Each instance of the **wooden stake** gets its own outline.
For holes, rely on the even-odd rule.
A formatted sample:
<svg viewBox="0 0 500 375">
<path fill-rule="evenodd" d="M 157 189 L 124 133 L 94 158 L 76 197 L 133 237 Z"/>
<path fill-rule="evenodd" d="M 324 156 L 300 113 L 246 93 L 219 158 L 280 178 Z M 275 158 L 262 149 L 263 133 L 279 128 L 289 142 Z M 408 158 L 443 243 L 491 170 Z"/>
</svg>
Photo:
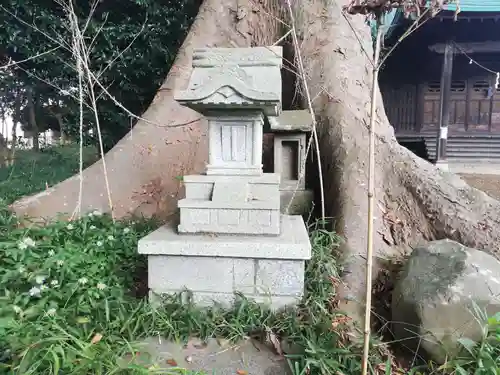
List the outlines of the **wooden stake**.
<svg viewBox="0 0 500 375">
<path fill-rule="evenodd" d="M 376 123 L 375 119 L 376 113 L 376 103 L 379 71 L 380 69 L 379 60 L 381 45 L 381 23 L 379 19 L 377 22 L 377 30 L 374 50 L 373 73 L 372 77 L 371 98 L 370 118 L 369 127 L 369 167 L 368 172 L 369 176 L 368 181 L 368 212 L 367 235 L 366 270 L 365 310 L 364 323 L 364 340 L 362 364 L 362 375 L 367 375 L 368 367 L 370 335 L 371 327 L 371 307 L 372 285 L 373 249 L 373 229 L 374 189 L 375 148 L 375 135 L 374 128 Z"/>
</svg>

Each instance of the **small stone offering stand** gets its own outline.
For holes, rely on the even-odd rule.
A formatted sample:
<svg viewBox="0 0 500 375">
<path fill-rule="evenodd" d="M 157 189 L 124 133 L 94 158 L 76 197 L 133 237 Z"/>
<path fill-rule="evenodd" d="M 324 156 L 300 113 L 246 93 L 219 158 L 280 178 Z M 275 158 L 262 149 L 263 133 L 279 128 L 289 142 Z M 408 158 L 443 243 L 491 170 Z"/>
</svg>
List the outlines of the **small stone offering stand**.
<svg viewBox="0 0 500 375">
<path fill-rule="evenodd" d="M 281 83 L 282 47 L 257 47 L 252 48 L 226 48 L 196 49 L 193 54 L 193 71 L 186 91 L 176 93 L 175 99 L 180 103 L 201 113 L 209 120 L 209 160 L 205 175 L 184 176 L 186 198 L 179 201 L 180 223 L 177 228 L 167 225 L 139 240 L 138 251 L 148 256 L 148 281 L 151 297 L 180 292 L 188 288 L 193 294 L 194 304 L 210 305 L 216 302 L 228 305 L 233 301 L 235 292 L 240 292 L 249 298 L 271 305 L 273 309 L 295 304 L 303 296 L 304 280 L 304 262 L 311 257 L 311 246 L 302 216 L 280 214 L 280 174 L 262 172 L 262 151 L 264 115 L 272 123 L 281 113 Z"/>
</svg>

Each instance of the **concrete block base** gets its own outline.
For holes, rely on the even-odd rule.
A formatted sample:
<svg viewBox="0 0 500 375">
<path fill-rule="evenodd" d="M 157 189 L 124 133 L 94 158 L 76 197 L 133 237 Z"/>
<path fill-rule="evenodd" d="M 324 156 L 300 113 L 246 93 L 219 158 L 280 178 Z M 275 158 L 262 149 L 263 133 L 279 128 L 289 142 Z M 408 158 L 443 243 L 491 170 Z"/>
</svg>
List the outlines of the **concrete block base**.
<svg viewBox="0 0 500 375">
<path fill-rule="evenodd" d="M 281 215 L 281 235 L 275 236 L 178 234 L 172 226 L 164 226 L 139 241 L 139 253 L 148 254 L 148 285 L 153 294 L 169 294 L 181 292 L 187 289 L 192 292 L 195 303 L 206 306 L 214 302 L 226 305 L 231 304 L 235 292 L 240 292 L 249 298 L 262 303 L 268 303 L 274 309 L 295 304 L 303 296 L 305 260 L 311 258 L 311 247 L 303 219 L 299 216 Z"/>
<path fill-rule="evenodd" d="M 183 303 L 191 302 L 200 307 L 211 307 L 217 305 L 226 308 L 231 308 L 235 303 L 237 296 L 233 293 L 191 292 L 188 293 L 181 294 Z M 297 305 L 301 302 L 301 297 L 289 296 L 285 296 L 245 295 L 245 297 L 254 302 L 269 307 L 274 311 L 282 309 L 286 307 L 292 307 Z M 150 304 L 157 307 L 161 306 L 164 296 L 178 293 L 178 291 L 163 291 L 165 292 L 151 290 L 149 293 L 148 300 Z"/>
</svg>

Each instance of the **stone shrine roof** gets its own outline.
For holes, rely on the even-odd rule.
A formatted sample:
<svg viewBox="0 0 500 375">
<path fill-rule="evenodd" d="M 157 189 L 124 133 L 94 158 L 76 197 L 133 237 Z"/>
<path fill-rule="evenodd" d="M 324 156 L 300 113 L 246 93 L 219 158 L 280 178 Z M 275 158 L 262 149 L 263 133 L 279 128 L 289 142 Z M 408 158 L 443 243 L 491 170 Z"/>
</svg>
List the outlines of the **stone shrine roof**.
<svg viewBox="0 0 500 375">
<path fill-rule="evenodd" d="M 312 131 L 312 121 L 310 112 L 306 109 L 302 110 L 288 110 L 282 111 L 280 115 L 276 117 L 270 116 L 268 118 L 269 125 L 271 131 L 286 132 L 308 132 Z"/>
<path fill-rule="evenodd" d="M 175 98 L 179 103 L 201 112 L 205 109 L 262 109 L 266 114 L 277 116 L 281 110 L 282 85 L 281 81 L 282 47 L 273 46 L 273 47 L 235 48 L 211 48 L 195 49 L 193 53 L 193 69 L 187 89 L 176 93 Z"/>
</svg>

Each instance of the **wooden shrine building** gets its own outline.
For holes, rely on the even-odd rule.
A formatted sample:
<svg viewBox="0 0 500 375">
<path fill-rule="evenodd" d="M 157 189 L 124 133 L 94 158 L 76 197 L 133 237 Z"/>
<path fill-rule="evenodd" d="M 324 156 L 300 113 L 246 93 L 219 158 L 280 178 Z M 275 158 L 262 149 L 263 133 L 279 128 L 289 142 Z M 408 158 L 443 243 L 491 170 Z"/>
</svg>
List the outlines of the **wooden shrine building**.
<svg viewBox="0 0 500 375">
<path fill-rule="evenodd" d="M 436 17 L 427 21 L 397 46 L 382 69 L 379 82 L 387 115 L 394 129 L 398 141 L 419 155 L 432 161 L 467 162 L 482 162 L 495 159 L 500 164 L 500 82 L 498 82 L 500 69 L 500 0 L 481 0 L 481 6 L 474 6 L 475 0 L 460 0 L 462 10 L 454 21 L 455 13 L 452 9 L 440 12 Z M 397 41 L 412 22 L 398 17 L 393 17 L 392 23 L 384 26 L 391 32 L 386 34 L 386 50 Z"/>
</svg>

